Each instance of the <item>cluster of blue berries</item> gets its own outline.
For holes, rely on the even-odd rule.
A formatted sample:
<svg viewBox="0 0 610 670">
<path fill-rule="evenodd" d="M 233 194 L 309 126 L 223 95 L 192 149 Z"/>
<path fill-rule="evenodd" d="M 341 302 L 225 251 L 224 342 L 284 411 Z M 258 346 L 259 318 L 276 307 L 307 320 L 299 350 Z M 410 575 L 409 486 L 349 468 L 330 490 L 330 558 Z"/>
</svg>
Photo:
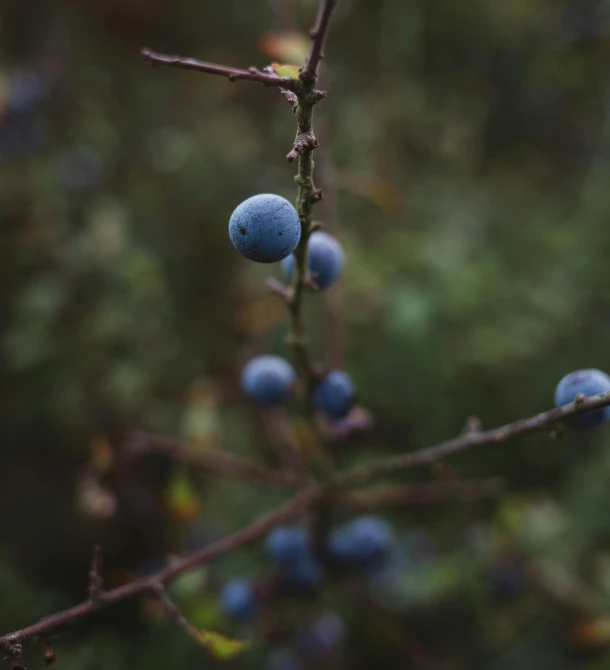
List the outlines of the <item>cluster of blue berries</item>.
<svg viewBox="0 0 610 670">
<path fill-rule="evenodd" d="M 293 205 L 284 198 L 273 194 L 258 194 L 247 199 L 234 210 L 229 220 L 229 236 L 236 249 L 249 260 L 264 263 L 282 262 L 282 268 L 288 280 L 293 276 L 295 263 L 294 252 L 301 238 L 301 224 L 299 216 Z M 296 385 L 296 375 L 289 362 L 279 356 L 263 355 L 249 361 L 242 371 L 241 384 L 243 391 L 259 405 L 277 405 L 287 400 Z M 320 291 L 329 287 L 340 277 L 344 263 L 344 254 L 340 243 L 326 232 L 316 231 L 309 236 L 307 253 L 308 267 L 312 280 Z M 356 397 L 356 388 L 348 374 L 339 370 L 334 370 L 318 383 L 314 391 L 313 401 L 317 411 L 332 420 L 338 421 L 346 416 L 354 404 Z"/>
<path fill-rule="evenodd" d="M 293 254 L 301 238 L 301 224 L 298 212 L 288 200 L 275 194 L 258 194 L 247 199 L 235 208 L 229 220 L 229 236 L 235 248 L 247 259 L 261 263 L 273 263 L 282 261 L 282 268 L 287 278 L 291 278 L 295 262 Z M 340 244 L 333 236 L 316 230 L 308 238 L 308 268 L 318 289 L 325 289 L 332 285 L 340 276 L 344 263 L 344 253 Z"/>
<path fill-rule="evenodd" d="M 267 598 L 277 594 L 294 597 L 315 593 L 324 573 L 324 566 L 339 570 L 341 574 L 359 574 L 366 578 L 373 577 L 387 566 L 396 545 L 396 538 L 390 525 L 383 519 L 377 516 L 361 516 L 332 530 L 328 535 L 322 551 L 323 556 L 320 561 L 314 552 L 313 539 L 307 528 L 301 525 L 280 526 L 268 534 L 265 541 L 265 550 L 275 570 L 275 589 L 265 591 Z M 266 670 L 300 670 L 305 667 L 304 660 L 329 659 L 339 652 L 346 637 L 346 626 L 340 617 L 332 612 L 324 612 L 301 624 L 295 634 L 295 648 L 280 648 L 271 653 L 264 666 Z M 264 599 L 254 580 L 238 578 L 228 582 L 220 594 L 220 605 L 228 616 L 237 620 L 252 620 L 261 612 Z"/>
<path fill-rule="evenodd" d="M 596 369 L 583 369 L 569 373 L 561 379 L 555 390 L 555 404 L 557 408 L 574 401 L 578 395 L 593 396 L 610 392 L 610 376 L 604 372 Z M 567 418 L 567 423 L 574 428 L 591 428 L 599 425 L 610 419 L 610 408 L 609 406 L 573 415 Z"/>
<path fill-rule="evenodd" d="M 328 536 L 324 550 L 328 564 L 369 575 L 385 566 L 395 545 L 395 535 L 390 525 L 382 518 L 375 516 L 362 516 L 334 529 Z M 324 569 L 314 552 L 312 536 L 303 525 L 277 527 L 266 538 L 265 549 L 276 571 L 278 586 L 290 592 L 314 592 L 323 577 Z M 254 618 L 260 610 L 261 605 L 254 581 L 239 578 L 228 582 L 220 594 L 220 602 L 225 612 L 231 617 L 238 619 Z"/>
<path fill-rule="evenodd" d="M 251 359 L 243 368 L 241 378 L 242 389 L 256 404 L 265 406 L 280 404 L 288 399 L 296 385 L 296 375 L 292 366 L 288 361 L 281 357 L 272 355 L 264 355 Z M 336 370 L 331 372 L 317 384 L 314 390 L 313 399 L 316 410 L 330 419 L 337 420 L 344 418 L 355 403 L 356 395 L 356 388 L 349 375 L 342 371 Z"/>
<path fill-rule="evenodd" d="M 312 537 L 305 527 L 299 526 L 285 526 L 274 529 L 268 536 L 266 542 L 266 552 L 276 567 L 281 582 L 287 586 L 299 589 L 314 589 L 320 581 L 323 569 L 315 557 L 312 545 Z"/>
</svg>

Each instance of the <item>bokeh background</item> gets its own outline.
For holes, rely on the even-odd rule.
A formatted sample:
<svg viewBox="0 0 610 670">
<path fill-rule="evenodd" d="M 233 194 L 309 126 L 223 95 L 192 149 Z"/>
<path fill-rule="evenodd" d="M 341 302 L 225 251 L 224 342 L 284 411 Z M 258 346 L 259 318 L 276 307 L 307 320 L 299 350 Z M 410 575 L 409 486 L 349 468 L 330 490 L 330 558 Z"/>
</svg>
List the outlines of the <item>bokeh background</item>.
<svg viewBox="0 0 610 670">
<path fill-rule="evenodd" d="M 107 585 L 116 585 L 161 564 L 168 555 L 194 549 L 246 523 L 282 496 L 210 476 L 159 457 L 117 465 L 123 435 L 137 429 L 187 438 L 199 449 L 221 449 L 277 466 L 265 424 L 239 392 L 239 370 L 248 356 L 266 351 L 287 355 L 285 307 L 263 285 L 272 268 L 247 263 L 228 243 L 227 219 L 238 202 L 260 191 L 294 197 L 293 166 L 284 161 L 294 135 L 294 118 L 277 91 L 190 72 L 150 68 L 137 55 L 143 45 L 242 67 L 296 59 L 315 12 L 315 0 L 87 0 L 24 0 L 0 4 L 0 429 L 0 629 L 5 633 L 83 599 L 92 544 L 102 542 Z M 374 415 L 374 428 L 331 447 L 341 465 L 415 449 L 458 434 L 471 414 L 488 427 L 550 408 L 557 380 L 575 368 L 609 369 L 610 281 L 610 3 L 604 0 L 341 0 L 322 73 L 329 97 L 317 107 L 318 181 L 328 192 L 317 213 L 346 249 L 347 265 L 341 285 L 307 300 L 307 321 L 316 355 L 348 370 L 360 388 L 360 402 Z M 268 566 L 260 544 L 178 581 L 173 594 L 194 624 L 253 641 L 249 650 L 223 667 L 261 668 L 270 649 L 291 645 L 300 624 L 319 610 L 337 611 L 349 630 L 341 653 L 315 665 L 333 668 L 610 669 L 610 447 L 606 428 L 559 439 L 543 433 L 507 445 L 471 452 L 431 470 L 402 475 L 401 481 L 502 476 L 507 493 L 493 500 L 408 506 L 384 512 L 400 538 L 404 559 L 387 581 L 366 589 L 329 582 L 314 600 L 281 602 L 251 626 L 228 621 L 217 606 L 216 588 L 231 576 L 267 574 Z M 217 666 L 146 597 L 113 608 L 63 634 L 56 646 L 59 667 L 69 670 Z M 305 452 L 315 439 L 292 406 L 290 417 Z M 43 667 L 42 650 L 30 646 L 23 660 L 28 669 Z"/>
</svg>

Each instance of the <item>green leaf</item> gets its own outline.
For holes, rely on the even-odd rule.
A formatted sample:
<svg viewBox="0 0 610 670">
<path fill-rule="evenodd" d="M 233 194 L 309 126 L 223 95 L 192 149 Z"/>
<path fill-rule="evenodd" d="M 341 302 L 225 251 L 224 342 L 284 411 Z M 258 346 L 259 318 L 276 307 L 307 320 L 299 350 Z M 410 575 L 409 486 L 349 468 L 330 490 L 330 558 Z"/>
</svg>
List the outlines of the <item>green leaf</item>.
<svg viewBox="0 0 610 670">
<path fill-rule="evenodd" d="M 232 639 L 216 632 L 201 630 L 198 633 L 198 642 L 209 651 L 215 659 L 222 660 L 229 660 L 242 653 L 250 646 L 250 642 Z"/>
<path fill-rule="evenodd" d="M 169 482 L 166 492 L 166 500 L 172 512 L 181 520 L 186 521 L 196 517 L 200 510 L 200 502 L 198 493 L 190 478 L 186 472 L 179 470 L 174 473 Z"/>
<path fill-rule="evenodd" d="M 272 63 L 271 66 L 277 75 L 281 77 L 286 77 L 296 79 L 299 77 L 299 72 L 300 68 L 298 66 L 281 64 L 277 63 Z"/>
</svg>

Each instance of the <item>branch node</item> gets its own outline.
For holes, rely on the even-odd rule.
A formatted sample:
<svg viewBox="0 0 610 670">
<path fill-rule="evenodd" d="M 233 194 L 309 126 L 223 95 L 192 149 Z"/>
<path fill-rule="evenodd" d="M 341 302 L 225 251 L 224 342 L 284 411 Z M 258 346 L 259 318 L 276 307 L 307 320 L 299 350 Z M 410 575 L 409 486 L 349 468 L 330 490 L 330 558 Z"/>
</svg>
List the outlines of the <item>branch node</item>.
<svg viewBox="0 0 610 670">
<path fill-rule="evenodd" d="M 280 93 L 287 101 L 290 105 L 294 113 L 298 106 L 298 99 L 297 95 L 293 92 L 289 90 L 284 88 L 280 88 Z"/>
<path fill-rule="evenodd" d="M 315 188 L 311 193 L 309 197 L 309 201 L 312 203 L 316 203 L 322 200 L 323 198 L 323 192 L 320 188 Z"/>
<path fill-rule="evenodd" d="M 581 407 L 586 400 L 587 396 L 582 393 L 580 393 L 575 396 L 574 401 L 575 407 L 579 408 L 580 407 Z"/>
<path fill-rule="evenodd" d="M 311 151 L 319 147 L 319 141 L 312 133 L 306 132 L 299 132 L 296 138 L 292 149 L 285 158 L 289 162 L 293 162 L 300 155 L 306 151 Z"/>
</svg>

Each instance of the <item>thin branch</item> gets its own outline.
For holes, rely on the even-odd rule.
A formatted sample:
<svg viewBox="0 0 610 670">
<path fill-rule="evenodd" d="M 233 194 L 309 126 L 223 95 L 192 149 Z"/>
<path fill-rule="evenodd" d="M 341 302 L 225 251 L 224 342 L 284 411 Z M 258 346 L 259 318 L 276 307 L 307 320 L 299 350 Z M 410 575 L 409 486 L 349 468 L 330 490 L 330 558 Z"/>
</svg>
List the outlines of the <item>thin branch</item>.
<svg viewBox="0 0 610 670">
<path fill-rule="evenodd" d="M 141 432 L 134 435 L 132 439 L 128 441 L 124 448 L 126 457 L 136 457 L 149 454 L 162 454 L 175 461 L 198 467 L 216 474 L 253 484 L 282 489 L 291 489 L 293 485 L 284 473 L 263 467 L 223 451 L 207 450 L 198 450 L 194 445 L 190 445 L 177 438 L 167 436 L 150 434 Z"/>
<path fill-rule="evenodd" d="M 199 644 L 201 644 L 201 634 L 195 627 L 190 624 L 177 605 L 169 598 L 161 582 L 153 585 L 151 590 L 161 603 L 167 615 L 176 622 L 178 626 L 182 629 Z"/>
<path fill-rule="evenodd" d="M 470 430 L 463 435 L 434 446 L 400 456 L 385 459 L 352 469 L 337 478 L 334 484 L 344 487 L 360 486 L 386 475 L 391 475 L 399 471 L 431 464 L 441 459 L 474 447 L 502 443 L 520 436 L 545 429 L 564 420 L 572 415 L 590 410 L 610 406 L 610 392 L 595 396 L 589 397 L 579 397 L 573 402 L 562 407 L 550 410 L 491 430 L 483 431 Z"/>
<path fill-rule="evenodd" d="M 192 568 L 207 564 L 260 538 L 275 527 L 291 520 L 313 505 L 321 497 L 321 490 L 313 486 L 302 491 L 274 510 L 263 515 L 245 527 L 192 554 L 178 558 L 168 566 L 152 574 L 145 576 L 103 593 L 95 602 L 88 601 L 48 617 L 35 624 L 0 637 L 0 649 L 14 649 L 15 644 L 30 638 L 48 634 L 82 619 L 95 612 L 150 590 L 157 584 L 168 582 L 180 574 Z"/>
<path fill-rule="evenodd" d="M 291 287 L 284 284 L 275 278 L 270 276 L 266 280 L 266 285 L 271 292 L 282 299 L 288 301 L 291 295 Z"/>
<path fill-rule="evenodd" d="M 317 78 L 320 63 L 324 56 L 324 52 L 332 15 L 332 14 L 339 0 L 322 0 L 319 6 L 316 22 L 309 35 L 312 39 L 312 43 L 308 59 L 301 73 L 300 77 L 303 82 L 314 82 Z"/>
<path fill-rule="evenodd" d="M 294 91 L 298 84 L 298 80 L 263 72 L 254 67 L 244 70 L 202 61 L 195 59 L 159 53 L 147 48 L 143 48 L 140 53 L 144 59 L 153 65 L 168 66 L 213 74 L 225 77 L 230 81 L 249 81 L 268 86 L 273 86 Z"/>
<path fill-rule="evenodd" d="M 354 511 L 363 511 L 383 507 L 400 507 L 404 506 L 437 504 L 456 501 L 465 502 L 482 499 L 494 498 L 503 493 L 504 487 L 501 478 L 488 478 L 488 479 L 465 481 L 461 480 L 449 481 L 437 481 L 396 486 L 385 490 L 361 492 L 350 494 L 337 498 L 338 504 Z"/>
</svg>

